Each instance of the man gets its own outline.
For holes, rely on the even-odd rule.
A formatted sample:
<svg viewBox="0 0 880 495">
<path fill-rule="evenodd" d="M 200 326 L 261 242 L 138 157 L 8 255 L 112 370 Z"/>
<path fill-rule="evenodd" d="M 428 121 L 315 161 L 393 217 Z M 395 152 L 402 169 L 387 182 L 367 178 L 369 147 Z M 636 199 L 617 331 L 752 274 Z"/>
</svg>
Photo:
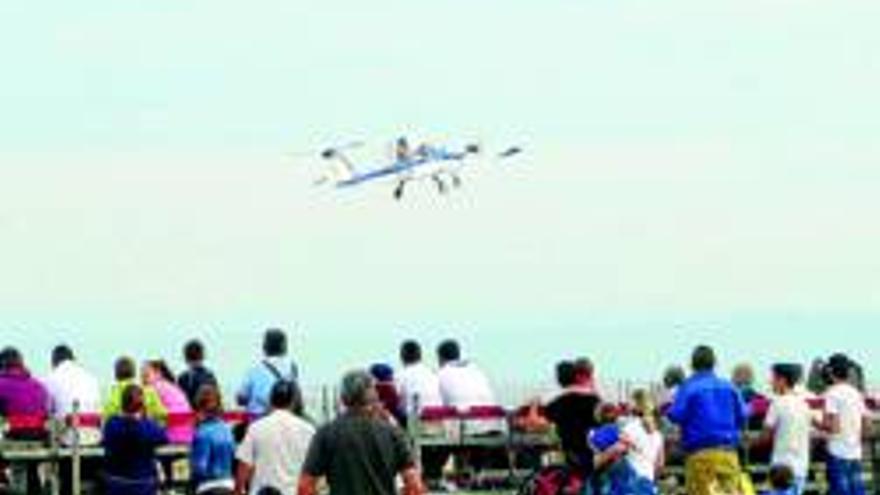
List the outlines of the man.
<svg viewBox="0 0 880 495">
<path fill-rule="evenodd" d="M 80 413 L 95 413 L 101 411 L 100 390 L 97 378 L 76 362 L 73 351 L 69 346 L 62 344 L 54 348 L 51 355 L 52 370 L 44 381 L 50 398 L 49 412 L 56 418 L 61 420 L 73 413 L 75 408 Z"/>
<path fill-rule="evenodd" d="M 708 495 L 717 491 L 724 493 L 737 493 L 741 491 L 742 473 L 737 453 L 740 440 L 740 432 L 746 424 L 747 411 L 740 392 L 728 381 L 720 378 L 715 374 L 716 359 L 713 349 L 707 346 L 698 346 L 692 354 L 693 375 L 681 385 L 668 414 L 670 420 L 680 426 L 682 435 L 682 446 L 686 456 L 686 490 L 689 495 Z"/>
<path fill-rule="evenodd" d="M 219 388 L 216 378 L 213 372 L 204 366 L 205 353 L 203 343 L 197 339 L 193 339 L 186 343 L 183 350 L 184 359 L 187 367 L 185 371 L 181 373 L 177 380 L 178 384 L 185 394 L 191 406 L 195 408 L 195 404 L 198 392 L 203 385 L 211 385 Z"/>
<path fill-rule="evenodd" d="M 437 356 L 440 368 L 438 375 L 441 396 L 445 405 L 463 411 L 467 410 L 475 406 L 497 406 L 498 404 L 488 378 L 482 370 L 475 364 L 467 360 L 462 359 L 460 346 L 456 340 L 447 340 L 438 345 Z M 468 421 L 468 433 L 480 434 L 499 433 L 505 430 L 506 422 L 501 420 Z"/>
<path fill-rule="evenodd" d="M 832 383 L 824 395 L 825 402 L 824 419 L 818 426 L 829 435 L 827 443 L 827 475 L 830 495 L 864 495 L 865 489 L 862 477 L 863 433 L 870 430 L 869 413 L 862 395 L 850 382 L 852 374 L 852 363 L 848 357 L 842 354 L 836 354 L 830 358 L 827 364 L 827 374 Z"/>
<path fill-rule="evenodd" d="M 418 342 L 411 340 L 407 340 L 400 346 L 400 357 L 403 367 L 398 376 L 398 390 L 403 410 L 407 416 L 419 414 L 424 408 L 442 406 L 443 402 L 440 392 L 440 384 L 436 373 L 422 362 L 422 349 Z"/>
<path fill-rule="evenodd" d="M 813 420 L 813 414 L 805 398 L 795 393 L 794 388 L 800 382 L 803 373 L 800 364 L 775 364 L 771 370 L 771 384 L 776 397 L 773 401 L 765 418 L 764 439 L 772 439 L 773 449 L 770 463 L 774 466 L 786 466 L 792 474 L 792 487 L 793 495 L 802 495 L 806 483 L 810 459 L 810 431 Z"/>
<path fill-rule="evenodd" d="M 557 366 L 557 381 L 562 390 L 544 405 L 544 413 L 549 421 L 555 425 L 567 464 L 586 476 L 593 470 L 593 452 L 587 441 L 587 432 L 598 426 L 598 410 L 601 403 L 599 396 L 595 393 L 593 385 L 594 368 L 590 360 L 584 358 L 573 361 L 562 361 Z"/>
<path fill-rule="evenodd" d="M 24 425 L 20 430 L 8 432 L 10 437 L 29 438 L 35 436 L 42 436 L 44 432 L 41 422 L 48 414 L 49 397 L 45 387 L 29 373 L 20 352 L 16 348 L 8 347 L 2 351 L 4 358 L 4 366 L 0 373 L 0 416 L 7 419 L 14 417 L 25 419 L 28 424 Z"/>
<path fill-rule="evenodd" d="M 258 420 L 250 426 L 244 439 L 237 449 L 236 456 L 239 462 L 236 479 L 236 493 L 240 495 L 247 493 L 255 495 L 262 490 L 274 488 L 284 495 L 293 495 L 299 474 L 315 430 L 313 426 L 292 412 L 301 408 L 302 400 L 299 389 L 295 382 L 282 380 L 274 384 L 270 394 L 271 412 Z"/>
<path fill-rule="evenodd" d="M 418 495 L 425 492 L 411 452 L 408 441 L 402 431 L 383 420 L 378 410 L 378 396 L 373 378 L 365 371 L 358 370 L 347 373 L 342 380 L 340 396 L 346 411 L 332 422 L 321 427 L 312 440 L 298 486 L 298 495 L 317 495 L 320 478 L 326 479 L 330 495 L 395 495 L 395 479 L 400 474 L 403 484 L 403 495 Z"/>
<path fill-rule="evenodd" d="M 240 388 L 237 395 L 238 404 L 245 407 L 248 413 L 253 417 L 257 418 L 266 414 L 270 409 L 269 399 L 272 388 L 276 382 L 284 380 L 295 382 L 298 378 L 298 370 L 294 362 L 287 357 L 288 350 L 286 334 L 280 329 L 272 328 L 265 332 L 263 342 L 264 357 L 261 362 L 248 371 Z"/>
<path fill-rule="evenodd" d="M 111 387 L 103 408 L 103 417 L 107 419 L 123 413 L 123 392 L 132 385 L 136 385 L 136 364 L 132 358 L 124 356 L 117 359 L 114 365 L 114 373 L 116 381 Z M 162 424 L 166 421 L 168 413 L 155 389 L 151 386 L 144 386 L 141 391 L 143 396 L 144 410 L 147 417 Z"/>
</svg>

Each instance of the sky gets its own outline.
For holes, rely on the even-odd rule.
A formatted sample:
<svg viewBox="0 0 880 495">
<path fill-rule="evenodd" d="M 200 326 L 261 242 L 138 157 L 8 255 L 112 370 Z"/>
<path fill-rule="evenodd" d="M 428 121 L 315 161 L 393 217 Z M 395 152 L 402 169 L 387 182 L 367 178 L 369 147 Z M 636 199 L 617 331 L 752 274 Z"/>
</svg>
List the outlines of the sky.
<svg viewBox="0 0 880 495">
<path fill-rule="evenodd" d="M 102 370 L 119 353 L 176 355 L 183 338 L 199 334 L 225 375 L 236 378 L 255 356 L 263 327 L 280 324 L 291 331 L 294 351 L 313 383 L 332 380 L 343 368 L 393 358 L 398 340 L 415 335 L 428 347 L 453 336 L 499 380 L 546 380 L 556 358 L 591 354 L 607 376 L 650 378 L 669 362 L 683 362 L 697 341 L 718 345 L 725 366 L 745 358 L 763 365 L 775 359 L 804 359 L 842 349 L 868 362 L 880 360 L 880 224 L 875 220 L 880 209 L 880 32 L 875 28 L 880 5 L 868 0 L 476 1 L 210 1 L 180 0 L 65 2 L 37 0 L 0 5 L 0 292 L 0 343 L 20 345 L 42 372 L 50 346 L 61 340 L 74 343 L 87 363 Z M 488 147 L 523 146 L 528 152 L 511 164 L 480 163 L 467 172 L 463 189 L 441 198 L 427 186 L 413 188 L 404 203 L 394 203 L 387 183 L 343 192 L 312 187 L 322 164 L 290 155 L 353 139 L 372 143 L 358 158 L 375 164 L 390 139 L 405 133 L 442 139 L 478 139 Z"/>
</svg>

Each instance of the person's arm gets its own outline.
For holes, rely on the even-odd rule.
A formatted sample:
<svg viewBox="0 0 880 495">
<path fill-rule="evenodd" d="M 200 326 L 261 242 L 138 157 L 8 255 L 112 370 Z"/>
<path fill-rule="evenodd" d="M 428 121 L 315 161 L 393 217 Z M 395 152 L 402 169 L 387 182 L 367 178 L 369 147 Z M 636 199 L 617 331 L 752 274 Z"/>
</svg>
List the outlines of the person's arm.
<svg viewBox="0 0 880 495">
<path fill-rule="evenodd" d="M 615 462 L 627 454 L 630 448 L 628 444 L 622 441 L 619 441 L 604 451 L 598 452 L 594 455 L 594 469 L 601 469 Z"/>
<path fill-rule="evenodd" d="M 403 487 L 401 493 L 403 495 L 422 495 L 426 493 L 425 487 L 419 472 L 413 465 L 400 473 L 403 481 Z M 309 494 L 304 494 L 300 493 L 299 495 L 311 495 Z"/>
<path fill-rule="evenodd" d="M 315 477 L 303 472 L 299 478 L 297 489 L 297 495 L 317 495 L 318 491 L 318 486 L 319 478 Z"/>
<path fill-rule="evenodd" d="M 243 381 L 236 394 L 236 401 L 239 406 L 247 406 L 251 399 L 252 395 L 252 381 L 251 372 L 248 372 Z"/>
<path fill-rule="evenodd" d="M 248 491 L 254 471 L 254 466 L 244 461 L 240 461 L 236 470 L 235 483 L 235 495 L 245 495 Z"/>
<path fill-rule="evenodd" d="M 826 395 L 825 400 L 825 409 L 821 420 L 816 425 L 819 430 L 829 434 L 835 435 L 840 433 L 841 429 L 840 416 L 841 406 L 836 397 L 830 395 Z"/>
</svg>

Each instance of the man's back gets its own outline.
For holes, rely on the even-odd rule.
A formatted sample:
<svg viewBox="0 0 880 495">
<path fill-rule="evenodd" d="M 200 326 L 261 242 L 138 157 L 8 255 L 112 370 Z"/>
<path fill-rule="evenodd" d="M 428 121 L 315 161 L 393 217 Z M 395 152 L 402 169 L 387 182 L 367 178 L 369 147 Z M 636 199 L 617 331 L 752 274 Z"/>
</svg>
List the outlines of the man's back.
<svg viewBox="0 0 880 495">
<path fill-rule="evenodd" d="M 828 452 L 836 457 L 848 460 L 858 460 L 862 458 L 863 453 L 862 436 L 863 418 L 868 414 L 864 399 L 860 392 L 854 387 L 847 383 L 838 383 L 829 388 L 825 394 L 825 409 L 826 413 L 836 416 L 839 422 L 839 430 L 828 438 Z"/>
<path fill-rule="evenodd" d="M 709 448 L 719 448 L 732 449 L 738 447 L 740 431 L 745 425 L 746 409 L 740 394 L 730 382 L 719 378 L 710 372 L 702 372 L 694 375 L 683 384 L 677 392 L 676 399 L 668 414 L 671 420 L 682 427 L 682 443 L 685 451 L 692 452 Z"/>
<path fill-rule="evenodd" d="M 182 389 L 191 405 L 195 405 L 196 395 L 201 387 L 207 385 L 218 385 L 215 375 L 202 364 L 192 366 L 180 374 L 177 381 L 178 386 Z"/>
<path fill-rule="evenodd" d="M 592 452 L 587 442 L 587 433 L 598 425 L 597 418 L 597 412 L 600 402 L 599 397 L 594 394 L 577 391 L 568 391 L 559 395 L 545 406 L 545 413 L 548 419 L 555 425 L 563 449 L 569 462 L 588 468 L 592 466 Z"/>
<path fill-rule="evenodd" d="M 395 478 L 397 474 L 412 466 L 414 462 L 407 440 L 400 429 L 364 413 L 346 413 L 320 429 L 312 441 L 303 472 L 316 478 L 327 477 L 331 495 L 395 495 Z"/>
<path fill-rule="evenodd" d="M 411 413 L 417 402 L 418 408 L 442 406 L 443 402 L 440 393 L 440 383 L 436 373 L 423 363 L 405 366 L 398 376 L 398 387 L 404 411 Z"/>
<path fill-rule="evenodd" d="M 287 411 L 276 410 L 252 424 L 237 451 L 237 458 L 254 467 L 254 476 L 251 483 L 252 493 L 266 486 L 274 487 L 286 494 L 292 494 L 296 485 L 296 481 L 305 459 L 306 453 L 315 431 L 313 426 L 302 419 Z"/>
<path fill-rule="evenodd" d="M 65 361 L 57 366 L 46 378 L 44 382 L 50 397 L 50 413 L 58 417 L 63 417 L 73 412 L 74 403 L 78 403 L 78 412 L 87 413 L 95 413 L 101 410 L 100 389 L 97 379 L 85 369 L 73 361 Z"/>
<path fill-rule="evenodd" d="M 463 361 L 448 363 L 442 367 L 438 374 L 441 394 L 445 405 L 463 409 L 476 406 L 496 405 L 496 400 L 488 379 L 481 369 L 474 364 Z"/>
<path fill-rule="evenodd" d="M 272 388 L 277 381 L 282 380 L 297 381 L 298 370 L 294 362 L 286 357 L 271 357 L 264 359 L 248 371 L 238 392 L 237 397 L 239 404 L 246 407 L 247 412 L 255 416 L 262 416 L 270 410 L 269 398 Z"/>
</svg>

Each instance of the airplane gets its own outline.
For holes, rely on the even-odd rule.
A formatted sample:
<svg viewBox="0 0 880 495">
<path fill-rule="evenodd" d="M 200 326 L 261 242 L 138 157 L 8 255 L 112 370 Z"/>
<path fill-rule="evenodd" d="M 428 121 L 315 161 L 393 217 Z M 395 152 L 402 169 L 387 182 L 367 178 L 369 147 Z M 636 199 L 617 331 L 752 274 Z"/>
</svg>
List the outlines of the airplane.
<svg viewBox="0 0 880 495">
<path fill-rule="evenodd" d="M 363 146 L 363 142 L 355 142 L 339 146 L 326 148 L 318 154 L 322 160 L 335 162 L 337 166 L 326 175 L 316 181 L 316 185 L 332 182 L 336 188 L 349 188 L 384 179 L 392 180 L 397 183 L 392 195 L 397 201 L 402 199 L 408 184 L 415 181 L 432 180 L 440 194 L 448 193 L 450 183 L 455 189 L 463 184 L 459 171 L 467 164 L 467 159 L 482 153 L 482 146 L 477 143 L 471 143 L 457 149 L 425 143 L 414 148 L 410 146 L 409 140 L 404 136 L 395 141 L 389 162 L 372 168 L 366 167 L 353 161 L 346 151 Z M 494 155 L 498 159 L 506 160 L 522 153 L 523 149 L 518 146 L 512 146 Z"/>
</svg>

